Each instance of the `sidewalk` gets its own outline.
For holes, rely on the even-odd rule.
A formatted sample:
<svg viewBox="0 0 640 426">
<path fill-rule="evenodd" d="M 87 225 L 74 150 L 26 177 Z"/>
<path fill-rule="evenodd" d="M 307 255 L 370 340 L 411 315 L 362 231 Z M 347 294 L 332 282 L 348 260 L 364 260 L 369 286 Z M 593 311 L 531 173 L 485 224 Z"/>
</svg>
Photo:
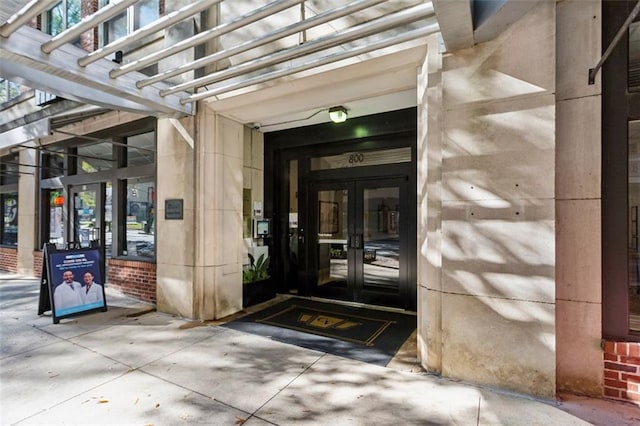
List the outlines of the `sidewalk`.
<svg viewBox="0 0 640 426">
<path fill-rule="evenodd" d="M 590 424 L 611 425 L 640 424 L 640 409 L 626 404 L 595 399 L 571 397 L 565 402 L 542 401 L 415 372 L 376 366 L 286 344 L 210 324 L 189 321 L 153 311 L 150 306 L 123 296 L 107 288 L 108 312 L 91 314 L 63 320 L 54 326 L 48 313 L 41 317 L 37 315 L 39 280 L 0 273 L 0 398 L 1 424 L 37 424 L 236 425 L 301 424 L 324 425 L 578 425 Z"/>
</svg>

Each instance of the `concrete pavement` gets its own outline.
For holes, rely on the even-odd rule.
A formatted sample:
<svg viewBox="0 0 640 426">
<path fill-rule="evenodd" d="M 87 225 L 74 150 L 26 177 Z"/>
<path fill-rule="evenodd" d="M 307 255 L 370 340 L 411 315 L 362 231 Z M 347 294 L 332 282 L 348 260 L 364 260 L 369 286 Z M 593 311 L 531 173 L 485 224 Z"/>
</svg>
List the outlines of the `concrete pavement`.
<svg viewBox="0 0 640 426">
<path fill-rule="evenodd" d="M 37 316 L 39 280 L 0 273 L 0 404 L 2 424 L 103 424 L 170 425 L 185 424 L 228 425 L 299 424 L 322 425 L 431 425 L 533 425 L 640 424 L 640 409 L 628 404 L 568 396 L 565 402 L 545 401 L 446 379 L 400 367 L 380 367 L 247 334 L 208 323 L 195 322 L 155 312 L 149 306 L 107 289 L 108 312 L 91 314 L 62 320 L 54 326 L 49 315 Z"/>
</svg>

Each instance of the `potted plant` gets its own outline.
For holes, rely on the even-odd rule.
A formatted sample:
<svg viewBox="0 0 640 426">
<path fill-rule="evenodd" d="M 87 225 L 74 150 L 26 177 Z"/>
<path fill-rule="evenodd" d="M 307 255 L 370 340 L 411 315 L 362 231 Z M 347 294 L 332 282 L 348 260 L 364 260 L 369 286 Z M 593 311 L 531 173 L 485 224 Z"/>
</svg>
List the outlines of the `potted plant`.
<svg viewBox="0 0 640 426">
<path fill-rule="evenodd" d="M 269 272 L 269 265 L 270 261 L 269 257 L 262 254 L 257 259 L 249 252 L 249 265 L 244 269 L 242 274 L 243 282 L 243 307 L 251 306 L 263 302 L 276 296 L 275 286 L 272 281 Z"/>
</svg>

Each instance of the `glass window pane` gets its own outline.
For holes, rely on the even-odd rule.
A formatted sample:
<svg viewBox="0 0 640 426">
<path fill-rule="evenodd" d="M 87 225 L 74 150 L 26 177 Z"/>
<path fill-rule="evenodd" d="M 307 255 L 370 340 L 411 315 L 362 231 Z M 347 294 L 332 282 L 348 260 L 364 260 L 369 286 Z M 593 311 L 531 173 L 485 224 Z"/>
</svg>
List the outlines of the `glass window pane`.
<svg viewBox="0 0 640 426">
<path fill-rule="evenodd" d="M 348 269 L 347 250 L 348 216 L 347 218 L 348 193 L 346 189 L 318 191 L 318 200 L 318 271 L 317 286 L 323 286 L 346 287 Z"/>
<path fill-rule="evenodd" d="M 109 170 L 113 168 L 113 145 L 107 142 L 90 145 L 82 145 L 77 148 L 77 173 L 80 174 L 92 173 L 100 171 Z"/>
<path fill-rule="evenodd" d="M 16 192 L 12 194 L 3 194 L 1 198 L 2 199 L 3 213 L 3 221 L 1 245 L 17 246 L 18 224 L 18 196 Z"/>
<path fill-rule="evenodd" d="M 113 208 L 113 193 L 112 186 L 111 182 L 107 182 L 105 192 L 104 214 L 105 242 L 104 244 L 105 248 L 105 258 L 112 258 L 112 236 Z"/>
<path fill-rule="evenodd" d="M 153 164 L 155 163 L 155 132 L 150 132 L 126 138 L 127 140 L 127 165 L 130 166 Z"/>
<path fill-rule="evenodd" d="M 61 2 L 48 11 L 47 22 L 48 26 L 47 29 L 47 33 L 53 36 L 57 35 L 65 29 L 64 14 L 64 7 L 62 2 Z"/>
<path fill-rule="evenodd" d="M 52 149 L 42 153 L 42 157 L 41 161 L 42 167 L 41 174 L 42 178 L 46 179 L 47 178 L 60 177 L 64 175 L 64 151 L 61 149 L 56 150 Z"/>
<path fill-rule="evenodd" d="M 127 35 L 128 31 L 127 18 L 127 12 L 125 11 L 111 20 L 107 24 L 107 43 L 110 43 L 114 41 Z"/>
<path fill-rule="evenodd" d="M 0 184 L 5 185 L 13 184 L 17 184 L 19 179 L 19 154 L 14 154 L 3 157 L 0 162 Z"/>
<path fill-rule="evenodd" d="M 411 147 L 400 148 L 374 151 L 348 152 L 343 154 L 313 158 L 311 160 L 311 170 L 321 170 L 345 168 L 368 166 L 399 163 L 411 161 Z"/>
<path fill-rule="evenodd" d="M 48 242 L 54 244 L 59 248 L 64 248 L 64 217 L 63 215 L 65 199 L 63 189 L 61 188 L 49 191 L 49 231 Z"/>
<path fill-rule="evenodd" d="M 80 22 L 81 18 L 81 0 L 67 0 L 67 16 L 66 29 Z"/>
<path fill-rule="evenodd" d="M 143 0 L 134 5 L 134 31 L 158 19 L 159 17 L 159 0 Z"/>
<path fill-rule="evenodd" d="M 122 253 L 125 256 L 149 258 L 155 258 L 155 185 L 152 178 L 141 178 L 137 179 L 128 180 L 126 186 L 127 190 L 125 207 L 126 233 L 126 245 Z"/>
</svg>

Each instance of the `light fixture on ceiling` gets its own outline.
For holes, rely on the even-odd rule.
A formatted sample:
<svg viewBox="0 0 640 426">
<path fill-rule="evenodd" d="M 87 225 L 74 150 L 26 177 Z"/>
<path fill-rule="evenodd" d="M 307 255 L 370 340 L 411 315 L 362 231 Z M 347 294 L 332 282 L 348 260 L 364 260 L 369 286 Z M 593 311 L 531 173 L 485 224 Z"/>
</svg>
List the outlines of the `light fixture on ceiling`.
<svg viewBox="0 0 640 426">
<path fill-rule="evenodd" d="M 332 122 L 337 123 L 341 123 L 347 120 L 348 115 L 347 112 L 346 108 L 342 106 L 334 106 L 329 109 L 329 116 Z"/>
</svg>

